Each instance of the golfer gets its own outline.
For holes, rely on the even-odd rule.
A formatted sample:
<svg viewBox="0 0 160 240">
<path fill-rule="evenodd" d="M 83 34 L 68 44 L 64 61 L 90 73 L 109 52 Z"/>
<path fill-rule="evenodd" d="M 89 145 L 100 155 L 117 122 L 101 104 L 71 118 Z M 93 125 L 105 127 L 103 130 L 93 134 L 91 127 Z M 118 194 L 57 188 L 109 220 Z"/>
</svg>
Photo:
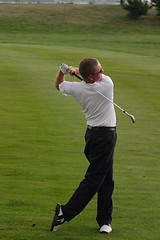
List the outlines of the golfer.
<svg viewBox="0 0 160 240">
<path fill-rule="evenodd" d="M 78 68 L 76 68 L 62 64 L 55 80 L 55 86 L 60 92 L 66 96 L 73 96 L 75 99 L 81 106 L 86 118 L 87 126 L 85 137 L 85 141 L 86 143 L 84 151 L 85 155 L 88 160 L 89 164 L 88 168 L 83 179 L 67 203 L 63 205 L 59 203 L 56 207 L 55 212 L 51 226 L 51 231 L 56 231 L 58 227 L 66 221 L 68 222 L 81 212 L 95 195 L 97 193 L 97 212 L 96 219 L 99 226 L 99 233 L 110 233 L 112 230 L 111 224 L 112 220 L 112 212 L 113 208 L 112 199 L 112 195 L 114 187 L 113 172 L 113 158 L 117 135 L 116 132 L 116 117 L 113 104 L 108 101 L 101 95 L 97 91 L 113 101 L 113 83 L 110 77 L 105 75 L 103 72 L 102 66 L 98 60 L 94 58 L 86 58 L 81 61 Z M 77 74 L 81 75 L 84 80 L 80 82 L 73 82 L 65 81 L 65 73 L 69 73 L 70 75 Z"/>
</svg>

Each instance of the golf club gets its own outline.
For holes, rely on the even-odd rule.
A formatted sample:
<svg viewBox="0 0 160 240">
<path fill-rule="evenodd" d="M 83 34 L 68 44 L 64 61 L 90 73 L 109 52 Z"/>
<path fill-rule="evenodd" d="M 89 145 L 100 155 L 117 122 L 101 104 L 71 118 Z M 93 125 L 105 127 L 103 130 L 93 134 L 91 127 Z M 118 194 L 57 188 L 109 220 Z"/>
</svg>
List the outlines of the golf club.
<svg viewBox="0 0 160 240">
<path fill-rule="evenodd" d="M 131 118 L 129 119 L 131 119 L 134 124 L 135 122 L 135 117 L 134 116 L 130 114 L 115 103 L 111 100 L 108 98 L 103 94 L 97 90 L 95 88 L 95 91 L 105 98 L 107 100 L 110 102 L 125 114 L 129 117 Z M 74 73 L 71 75 L 73 75 L 82 81 L 83 81 L 83 78 L 78 75 Z"/>
</svg>

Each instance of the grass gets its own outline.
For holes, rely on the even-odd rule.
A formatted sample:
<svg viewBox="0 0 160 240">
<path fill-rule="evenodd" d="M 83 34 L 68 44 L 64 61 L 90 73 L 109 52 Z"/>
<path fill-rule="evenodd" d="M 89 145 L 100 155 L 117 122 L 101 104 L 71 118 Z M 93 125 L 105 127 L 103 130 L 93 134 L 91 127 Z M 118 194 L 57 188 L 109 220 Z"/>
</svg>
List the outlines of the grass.
<svg viewBox="0 0 160 240">
<path fill-rule="evenodd" d="M 0 239 L 5 240 L 28 240 L 45 239 L 68 240 L 97 240 L 101 239 L 124 240 L 159 239 L 159 200 L 160 196 L 159 181 L 159 121 L 160 117 L 159 82 L 160 71 L 159 67 L 160 47 L 160 39 L 159 20 L 153 8 L 148 15 L 135 22 L 127 19 L 126 14 L 119 6 L 98 5 L 50 4 L 0 4 L 0 93 L 1 97 L 0 106 L 1 111 L 0 124 L 0 168 L 1 188 L 0 209 L 1 213 L 0 226 Z M 64 97 L 52 87 L 54 78 L 60 63 L 65 62 L 76 66 L 81 59 L 89 56 L 97 57 L 102 63 L 104 70 L 114 79 L 115 89 L 115 101 L 126 110 L 135 115 L 137 123 L 133 124 L 124 114 L 117 110 L 118 139 L 115 155 L 115 182 L 113 224 L 113 233 L 108 236 L 98 234 L 95 218 L 96 210 L 96 196 L 90 203 L 83 212 L 69 223 L 65 224 L 55 233 L 51 233 L 49 229 L 54 207 L 57 202 L 65 203 L 71 195 L 83 177 L 87 164 L 83 154 L 85 123 L 84 117 L 78 104 L 71 98 Z"/>
</svg>

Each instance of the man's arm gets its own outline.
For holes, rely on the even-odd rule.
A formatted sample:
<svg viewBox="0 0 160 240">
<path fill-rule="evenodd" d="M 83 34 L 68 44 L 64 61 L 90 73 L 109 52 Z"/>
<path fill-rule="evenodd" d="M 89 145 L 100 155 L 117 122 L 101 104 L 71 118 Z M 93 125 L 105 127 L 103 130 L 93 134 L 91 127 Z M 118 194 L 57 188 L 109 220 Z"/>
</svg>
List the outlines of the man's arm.
<svg viewBox="0 0 160 240">
<path fill-rule="evenodd" d="M 65 79 L 65 74 L 60 71 L 59 71 L 56 77 L 55 83 L 55 87 L 58 91 L 59 90 L 59 86 Z"/>
<path fill-rule="evenodd" d="M 73 73 L 79 74 L 79 69 L 77 68 L 75 68 L 71 66 L 67 66 L 66 64 L 62 64 L 60 67 L 59 73 L 58 71 L 55 81 L 55 85 L 54 83 L 56 89 L 59 90 L 59 86 L 65 79 L 65 74 L 68 73 L 71 75 L 75 74 Z"/>
</svg>

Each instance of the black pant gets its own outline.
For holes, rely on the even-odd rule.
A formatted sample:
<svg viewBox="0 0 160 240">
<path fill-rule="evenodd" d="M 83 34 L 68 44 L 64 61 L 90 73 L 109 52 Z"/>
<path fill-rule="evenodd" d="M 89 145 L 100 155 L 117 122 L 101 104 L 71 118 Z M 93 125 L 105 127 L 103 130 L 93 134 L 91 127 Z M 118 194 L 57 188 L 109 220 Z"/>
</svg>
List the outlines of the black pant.
<svg viewBox="0 0 160 240">
<path fill-rule="evenodd" d="M 96 193 L 98 194 L 97 205 L 97 215 L 96 219 L 100 227 L 105 224 L 111 223 L 112 219 L 112 195 L 114 187 L 113 172 L 113 159 L 114 149 L 116 142 L 117 135 L 116 134 L 116 130 L 110 130 L 104 127 L 98 127 L 90 129 L 88 127 L 86 131 L 85 138 L 86 144 L 84 152 L 90 164 L 86 172 L 85 177 L 81 182 L 79 186 L 76 190 L 73 195 L 70 199 L 67 204 L 62 207 L 63 212 L 67 221 L 69 221 L 81 212 Z"/>
</svg>

